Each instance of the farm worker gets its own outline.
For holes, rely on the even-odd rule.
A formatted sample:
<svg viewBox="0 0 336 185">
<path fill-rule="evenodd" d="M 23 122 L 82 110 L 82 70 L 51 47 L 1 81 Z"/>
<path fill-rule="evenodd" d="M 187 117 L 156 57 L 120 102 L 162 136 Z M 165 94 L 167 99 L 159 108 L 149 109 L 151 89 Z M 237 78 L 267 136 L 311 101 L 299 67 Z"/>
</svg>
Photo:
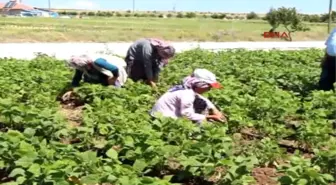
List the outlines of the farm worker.
<svg viewBox="0 0 336 185">
<path fill-rule="evenodd" d="M 150 112 L 151 116 L 155 117 L 157 114 L 161 114 L 162 116 L 176 119 L 181 117 L 185 117 L 199 124 L 206 120 L 212 120 L 224 122 L 224 117 L 218 114 L 209 115 L 205 115 L 203 112 L 207 105 L 206 101 L 200 96 L 202 94 L 208 91 L 212 88 L 219 88 L 220 85 L 213 76 L 209 76 L 210 78 L 203 80 L 198 78 L 194 78 L 190 83 L 191 89 L 185 88 L 173 88 L 171 89 L 160 97 Z"/>
<path fill-rule="evenodd" d="M 109 56 L 105 56 L 104 58 L 96 56 L 95 57 L 91 57 L 87 55 L 82 55 L 78 56 L 73 56 L 66 62 L 72 67 L 76 70 L 72 80 L 72 86 L 75 87 L 79 86 L 79 83 L 84 76 L 84 81 L 90 83 L 101 84 L 105 86 L 112 85 L 119 87 L 123 86 L 127 79 L 127 74 L 125 68 L 125 63 L 122 58 Z"/>
<path fill-rule="evenodd" d="M 206 69 L 195 69 L 192 74 L 184 78 L 181 85 L 177 85 L 171 88 L 170 90 L 177 89 L 192 89 L 192 84 L 195 79 L 197 80 L 197 79 L 210 82 L 214 81 L 215 78 L 216 80 L 216 75 Z M 212 112 L 212 114 L 218 115 L 224 118 L 225 118 L 224 114 L 218 110 L 214 104 L 208 99 L 201 95 L 197 95 L 200 97 L 199 98 L 203 99 L 206 104 L 205 108 L 203 108 Z M 214 88 L 219 88 L 221 87 L 219 83 L 215 83 L 216 87 Z"/>
<path fill-rule="evenodd" d="M 336 28 L 334 28 L 334 29 L 330 34 L 326 42 L 325 41 L 326 48 L 326 52 L 321 64 L 322 71 L 320 76 L 319 85 L 321 90 L 325 90 L 326 91 L 330 90 L 334 90 L 333 84 L 335 83 L 336 79 L 335 75 L 336 65 L 335 67 L 336 59 Z"/>
<path fill-rule="evenodd" d="M 168 64 L 168 59 L 172 58 L 175 54 L 175 48 L 171 45 L 162 40 L 156 39 L 139 39 L 129 47 L 125 60 L 127 64 L 127 68 L 126 68 L 128 76 L 134 81 L 144 80 L 153 87 L 156 87 L 156 83 L 158 80 L 158 78 L 161 68 Z"/>
</svg>

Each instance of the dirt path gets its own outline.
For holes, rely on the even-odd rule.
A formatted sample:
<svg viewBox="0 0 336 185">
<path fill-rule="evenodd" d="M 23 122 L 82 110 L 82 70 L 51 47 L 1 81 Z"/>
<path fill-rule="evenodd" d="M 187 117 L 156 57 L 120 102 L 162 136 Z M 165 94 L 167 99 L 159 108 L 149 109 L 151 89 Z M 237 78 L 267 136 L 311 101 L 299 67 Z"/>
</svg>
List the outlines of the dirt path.
<svg viewBox="0 0 336 185">
<path fill-rule="evenodd" d="M 62 113 L 69 122 L 72 127 L 76 127 L 81 125 L 82 121 L 82 113 L 84 106 L 75 107 L 64 105 L 62 105 L 61 108 L 60 112 Z"/>
<path fill-rule="evenodd" d="M 255 168 L 252 170 L 252 174 L 255 179 L 256 180 L 258 185 L 276 185 L 278 184 L 276 178 L 281 175 L 276 172 L 276 169 L 272 168 Z"/>
</svg>

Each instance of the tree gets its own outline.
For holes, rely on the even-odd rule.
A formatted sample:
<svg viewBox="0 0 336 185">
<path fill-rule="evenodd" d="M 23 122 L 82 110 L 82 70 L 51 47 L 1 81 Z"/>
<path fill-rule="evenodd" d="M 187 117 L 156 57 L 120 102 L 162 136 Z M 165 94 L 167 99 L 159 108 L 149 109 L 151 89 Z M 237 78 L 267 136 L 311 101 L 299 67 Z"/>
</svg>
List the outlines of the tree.
<svg viewBox="0 0 336 185">
<path fill-rule="evenodd" d="M 188 14 L 187 12 L 185 17 L 190 18 L 196 18 L 197 14 L 196 16 L 196 13 L 192 12 L 188 12 Z"/>
<path fill-rule="evenodd" d="M 271 8 L 269 12 L 267 13 L 265 18 L 272 27 L 273 31 L 281 25 L 283 25 L 287 31 L 288 32 L 289 40 L 292 41 L 291 33 L 298 31 L 308 31 L 309 29 L 302 24 L 302 16 L 300 16 L 297 12 L 296 8 L 290 8 L 280 7 L 282 8 L 275 9 Z"/>
<path fill-rule="evenodd" d="M 251 13 L 247 14 L 246 18 L 249 19 L 259 19 L 259 16 L 254 12 L 249 12 Z"/>
</svg>

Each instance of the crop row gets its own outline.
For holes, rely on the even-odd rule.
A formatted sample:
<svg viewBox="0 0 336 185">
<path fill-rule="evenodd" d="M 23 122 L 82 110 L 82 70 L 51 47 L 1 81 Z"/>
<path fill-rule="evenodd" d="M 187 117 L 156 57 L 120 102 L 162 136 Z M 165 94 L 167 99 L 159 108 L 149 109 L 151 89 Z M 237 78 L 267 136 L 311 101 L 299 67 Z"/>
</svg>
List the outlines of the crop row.
<svg viewBox="0 0 336 185">
<path fill-rule="evenodd" d="M 57 99 L 67 89 L 73 73 L 60 61 L 45 57 L 39 57 L 30 61 L 23 61 L 12 59 L 1 59 L 0 64 L 0 155 L 0 183 L 11 185 L 55 184 L 59 185 L 108 183 L 116 185 L 161 185 L 177 183 L 188 184 L 216 184 L 220 185 L 237 184 L 263 184 L 254 172 L 259 169 L 275 169 L 275 177 L 267 183 L 296 184 L 328 184 L 335 181 L 333 177 L 335 173 L 336 143 L 331 122 L 335 119 L 336 96 L 334 92 L 321 92 L 314 89 L 319 76 L 319 61 L 323 54 L 321 50 L 291 51 L 249 51 L 241 50 L 216 53 L 199 50 L 180 53 L 162 73 L 158 90 L 154 90 L 144 84 L 128 81 L 125 87 L 120 89 L 84 84 L 75 90 L 80 107 L 64 108 Z M 217 75 L 225 89 L 211 91 L 207 96 L 229 116 L 229 124 L 222 125 L 213 123 L 198 127 L 186 120 L 178 120 L 164 119 L 152 120 L 148 113 L 155 100 L 171 86 L 199 67 L 210 69 Z M 64 111 L 73 114 L 79 109 L 82 111 L 73 125 Z M 279 144 L 283 140 L 292 141 L 303 147 L 291 147 Z"/>
</svg>

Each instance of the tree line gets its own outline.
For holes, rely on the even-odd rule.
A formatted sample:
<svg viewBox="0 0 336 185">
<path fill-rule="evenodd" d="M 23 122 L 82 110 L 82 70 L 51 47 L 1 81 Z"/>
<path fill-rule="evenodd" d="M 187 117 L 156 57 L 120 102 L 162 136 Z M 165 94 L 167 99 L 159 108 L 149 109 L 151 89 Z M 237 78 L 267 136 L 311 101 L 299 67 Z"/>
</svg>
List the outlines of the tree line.
<svg viewBox="0 0 336 185">
<path fill-rule="evenodd" d="M 154 11 L 145 13 L 133 13 L 130 11 L 125 12 L 105 11 L 96 11 L 98 12 L 91 11 L 87 12 L 69 11 L 61 11 L 57 12 L 61 15 L 78 16 L 83 16 L 114 17 L 142 17 L 173 18 L 171 17 L 180 18 L 201 18 L 224 19 L 237 19 L 260 20 L 267 20 L 266 16 L 260 16 L 254 12 L 251 12 L 246 15 L 233 15 L 222 13 L 217 13 L 207 14 L 203 13 L 201 14 L 193 12 L 187 12 L 169 13 L 165 14 Z M 315 23 L 322 22 L 328 22 L 329 18 L 329 14 L 319 14 L 321 15 L 315 14 L 311 15 L 307 14 L 297 14 L 301 17 L 302 21 Z M 334 22 L 336 19 L 336 11 L 332 11 L 332 21 Z"/>
</svg>

